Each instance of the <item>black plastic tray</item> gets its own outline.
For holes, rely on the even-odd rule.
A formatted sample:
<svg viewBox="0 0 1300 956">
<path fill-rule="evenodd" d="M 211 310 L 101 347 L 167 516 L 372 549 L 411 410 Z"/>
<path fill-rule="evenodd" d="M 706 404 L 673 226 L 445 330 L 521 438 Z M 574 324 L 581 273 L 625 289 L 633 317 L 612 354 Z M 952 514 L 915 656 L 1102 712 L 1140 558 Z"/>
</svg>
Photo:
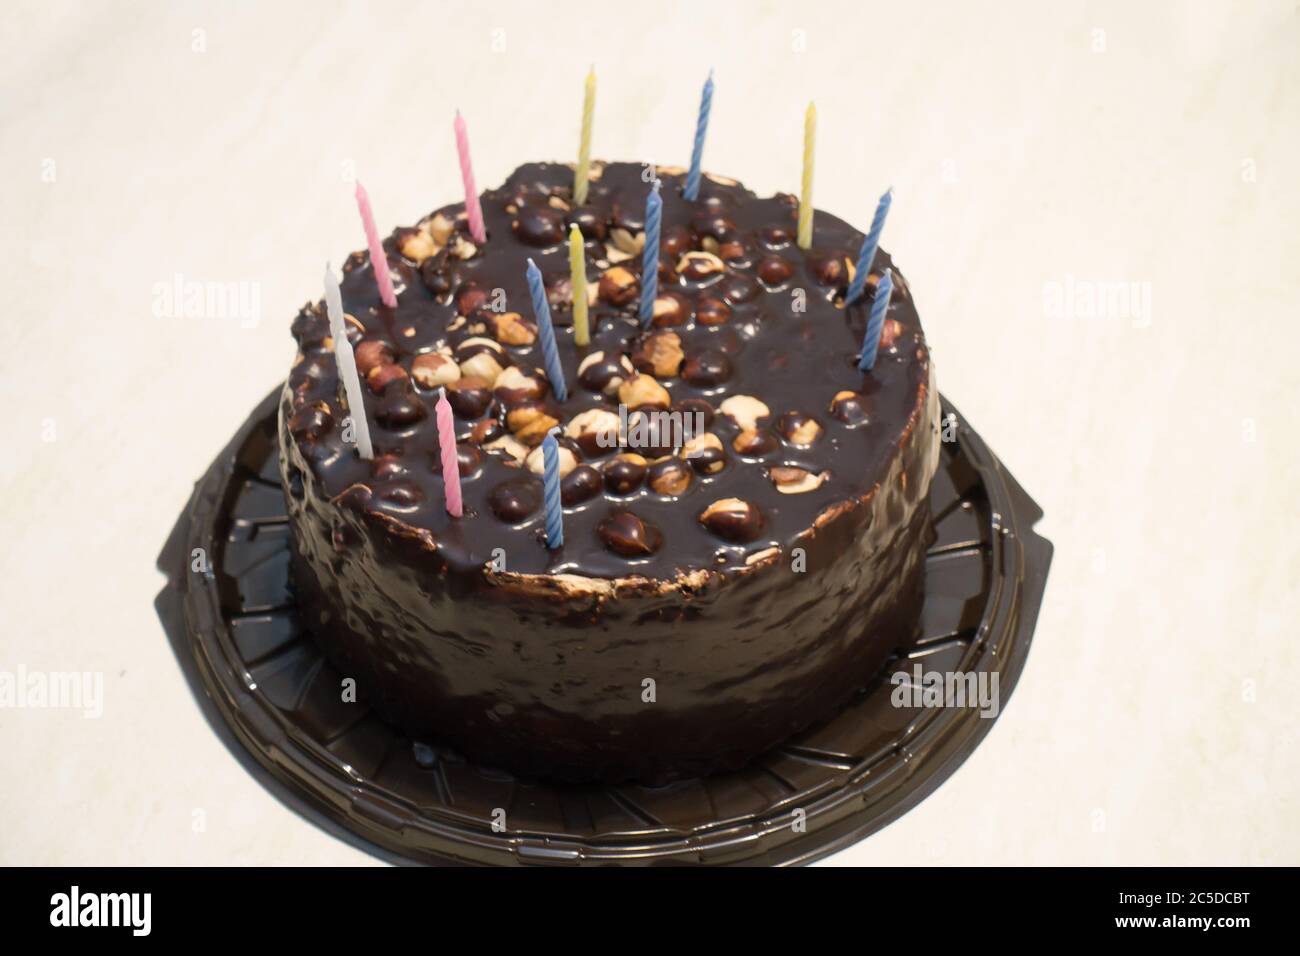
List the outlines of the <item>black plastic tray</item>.
<svg viewBox="0 0 1300 956">
<path fill-rule="evenodd" d="M 1042 512 L 946 400 L 942 411 L 955 421 L 930 495 L 937 539 L 929 554 L 921 637 L 834 718 L 795 737 L 742 770 L 658 787 L 559 786 L 516 779 L 504 771 L 468 763 L 450 750 L 411 741 L 359 704 L 340 701 L 340 675 L 324 660 L 300 622 L 288 584 L 288 525 L 277 471 L 276 390 L 261 403 L 201 479 L 157 560 L 168 581 L 155 603 L 180 665 L 211 725 L 250 772 L 282 801 L 327 831 L 391 862 L 484 865 L 550 864 L 785 865 L 808 863 L 850 845 L 898 818 L 940 785 L 978 744 L 994 722 L 974 707 L 895 708 L 887 675 L 921 664 L 925 671 L 998 673 L 1001 707 L 1005 706 L 1025 663 L 1052 553 L 1052 544 L 1031 531 Z"/>
</svg>

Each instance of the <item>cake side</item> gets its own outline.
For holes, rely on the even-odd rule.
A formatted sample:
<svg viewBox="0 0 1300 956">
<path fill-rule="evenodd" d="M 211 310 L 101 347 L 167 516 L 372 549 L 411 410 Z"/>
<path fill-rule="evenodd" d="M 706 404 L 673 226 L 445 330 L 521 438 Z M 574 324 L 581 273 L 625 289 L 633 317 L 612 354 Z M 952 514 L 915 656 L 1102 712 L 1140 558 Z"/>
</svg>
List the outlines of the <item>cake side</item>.
<svg viewBox="0 0 1300 956">
<path fill-rule="evenodd" d="M 448 207 L 390 238 L 390 259 L 402 286 L 396 311 L 380 306 L 364 258 L 349 259 L 342 290 L 359 366 L 366 375 L 376 461 L 362 462 L 341 435 L 344 408 L 318 306 L 307 307 L 294 324 L 301 351 L 281 406 L 282 469 L 290 506 L 299 602 L 318 641 L 386 718 L 417 735 L 443 739 L 473 757 L 523 772 L 574 779 L 666 779 L 738 765 L 841 704 L 915 628 L 929 528 L 927 489 L 937 461 L 937 402 L 919 321 L 902 281 L 872 374 L 854 367 L 866 307 L 842 308 L 859 233 L 820 212 L 812 251 L 793 248 L 793 204 L 784 196 L 762 201 L 730 181 L 709 181 L 696 205 L 679 201 L 674 176 L 665 174 L 664 251 L 653 328 L 641 331 L 620 270 L 637 283 L 639 222 L 628 208 L 645 197 L 640 165 L 605 166 L 587 207 L 565 210 L 566 169 L 542 163 L 522 169 L 483 200 L 490 235 L 484 249 L 467 249 L 459 207 Z M 642 397 L 631 413 L 665 410 L 705 414 L 710 441 L 688 448 L 603 447 L 585 427 Z M 541 540 L 540 483 L 528 458 L 537 420 L 567 431 L 566 547 L 550 553 Z M 429 369 L 447 377 L 449 364 L 460 374 L 443 384 L 456 395 L 466 516 L 451 520 L 442 510 Z M 518 273 L 531 254 L 547 274 L 571 394 L 559 403 L 544 376 Z M 592 278 L 592 344 L 583 350 L 572 343 L 557 244 L 570 220 L 583 229 Z M 630 485 L 618 467 L 631 454 L 642 475 Z"/>
<path fill-rule="evenodd" d="M 937 460 L 937 396 L 930 390 L 889 472 L 868 499 L 833 511 L 799 538 L 810 572 L 791 573 L 788 553 L 770 553 L 742 570 L 702 570 L 657 588 L 647 578 L 562 580 L 554 577 L 457 576 L 438 559 L 436 545 L 422 536 L 397 533 L 356 508 L 359 489 L 333 502 L 305 489 L 293 512 L 295 584 L 308 627 L 325 652 L 356 683 L 365 701 L 417 739 L 446 742 L 473 760 L 527 775 L 564 780 L 639 781 L 655 783 L 735 768 L 829 714 L 872 679 L 892 650 L 915 634 L 922 597 L 925 554 L 931 540 L 927 485 Z M 654 702 L 645 700 L 645 679 L 654 680 Z"/>
</svg>

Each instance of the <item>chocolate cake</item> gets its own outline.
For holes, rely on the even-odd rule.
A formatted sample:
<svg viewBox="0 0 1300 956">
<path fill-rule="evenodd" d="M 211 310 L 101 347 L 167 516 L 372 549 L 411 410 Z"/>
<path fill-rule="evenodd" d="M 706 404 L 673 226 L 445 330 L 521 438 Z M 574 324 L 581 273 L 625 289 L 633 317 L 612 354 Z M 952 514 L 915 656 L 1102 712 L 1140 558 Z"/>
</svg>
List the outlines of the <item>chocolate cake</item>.
<svg viewBox="0 0 1300 956">
<path fill-rule="evenodd" d="M 444 207 L 385 241 L 398 307 L 383 306 L 366 253 L 345 263 L 341 297 L 365 395 L 374 458 L 357 451 L 323 304 L 306 305 L 292 325 L 300 349 L 280 405 L 281 470 L 293 533 L 293 581 L 305 623 L 324 651 L 380 716 L 413 736 L 520 775 L 575 781 L 658 783 L 740 766 L 843 705 L 917 628 L 931 527 L 927 492 L 938 461 L 938 403 L 923 333 L 905 281 L 894 270 L 894 291 L 873 369 L 857 368 L 875 279 L 891 262 L 879 253 L 863 300 L 844 304 L 862 234 L 830 214 L 817 211 L 811 249 L 797 248 L 795 197 L 759 198 L 736 182 L 706 175 L 696 202 L 682 199 L 683 172 L 660 168 L 663 216 L 658 293 L 648 328 L 637 319 L 648 177 L 642 164 L 594 164 L 588 202 L 574 208 L 572 165 L 527 164 L 482 199 L 487 242 L 473 243 L 462 204 Z M 548 380 L 525 278 L 529 258 L 544 275 L 568 395 L 560 402 Z M 455 414 L 464 514 L 447 514 L 433 409 L 443 389 Z M 547 547 L 540 442 L 553 430 L 559 438 L 564 544 Z M 567 234 L 576 223 L 585 241 L 591 343 L 575 345 Z"/>
</svg>

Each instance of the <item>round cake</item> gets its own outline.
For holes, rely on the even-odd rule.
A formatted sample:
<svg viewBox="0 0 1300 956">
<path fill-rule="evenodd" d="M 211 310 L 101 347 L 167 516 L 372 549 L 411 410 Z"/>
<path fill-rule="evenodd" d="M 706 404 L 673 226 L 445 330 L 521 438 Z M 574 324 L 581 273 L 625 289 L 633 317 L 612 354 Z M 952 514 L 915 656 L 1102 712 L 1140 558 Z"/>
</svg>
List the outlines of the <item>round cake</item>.
<svg viewBox="0 0 1300 956">
<path fill-rule="evenodd" d="M 760 198 L 734 181 L 706 175 L 695 202 L 684 199 L 682 170 L 657 169 L 663 203 L 657 294 L 648 325 L 638 319 L 649 167 L 630 163 L 594 164 L 587 202 L 574 206 L 572 165 L 528 164 L 480 199 L 487 241 L 474 243 L 462 203 L 445 207 L 384 241 L 398 306 L 383 305 L 368 254 L 350 256 L 341 283 L 345 325 L 362 383 L 374 457 L 360 456 L 323 303 L 305 306 L 292 326 L 299 348 L 280 406 L 281 469 L 292 529 L 294 588 L 306 628 L 376 713 L 414 737 L 520 775 L 574 781 L 659 783 L 739 767 L 843 706 L 917 629 L 931 526 L 927 495 L 939 455 L 938 406 L 928 351 L 908 287 L 897 272 L 874 368 L 857 367 L 874 290 L 890 259 L 880 252 L 863 298 L 844 304 L 863 234 L 819 210 L 809 250 L 796 245 L 796 197 Z M 464 514 L 448 514 L 434 407 L 444 393 L 454 413 Z M 525 274 L 530 258 L 542 272 L 567 394 L 550 382 Z M 557 435 L 564 544 L 548 548 L 541 443 Z M 590 342 L 575 344 L 568 235 L 576 223 L 584 239 Z"/>
</svg>

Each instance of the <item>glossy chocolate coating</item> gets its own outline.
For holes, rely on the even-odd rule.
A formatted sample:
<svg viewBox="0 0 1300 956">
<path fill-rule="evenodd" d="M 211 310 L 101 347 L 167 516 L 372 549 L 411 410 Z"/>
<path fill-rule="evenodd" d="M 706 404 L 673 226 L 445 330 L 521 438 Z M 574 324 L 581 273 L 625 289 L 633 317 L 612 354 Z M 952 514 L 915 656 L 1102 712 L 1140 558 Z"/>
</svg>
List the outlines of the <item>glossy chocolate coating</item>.
<svg viewBox="0 0 1300 956">
<path fill-rule="evenodd" d="M 281 432 L 285 484 L 305 491 L 290 501 L 300 601 L 321 644 L 387 717 L 413 733 L 446 739 L 470 755 L 517 771 L 570 779 L 665 779 L 737 765 L 828 712 L 864 683 L 915 624 L 929 521 L 926 496 L 937 458 L 936 402 L 923 335 L 905 283 L 896 273 L 892 339 L 869 374 L 855 368 L 869 301 L 844 310 L 841 296 L 861 234 L 836 218 L 817 212 L 812 251 L 781 239 L 795 230 L 793 197 L 757 198 L 740 186 L 705 180 L 696 204 L 680 198 L 683 176 L 662 172 L 665 237 L 690 246 L 679 259 L 663 254 L 659 291 L 678 300 L 670 311 L 688 366 L 727 364 L 727 376 L 661 377 L 671 403 L 708 402 L 727 465 L 693 477 L 681 495 L 658 494 L 648 480 L 624 494 L 605 484 L 565 510 L 565 547 L 546 549 L 539 477 L 509 458 L 489 453 L 462 483 L 466 515 L 454 520 L 444 511 L 433 408 L 437 395 L 398 375 L 365 400 L 377 455 L 404 463 L 403 474 L 376 471 L 342 440 L 343 404 L 320 306 L 306 307 L 293 325 L 303 357 L 285 386 Z M 643 342 L 634 296 L 624 302 L 625 273 L 608 282 L 612 300 L 591 306 L 592 342 L 584 350 L 573 343 L 566 244 L 555 238 L 577 221 L 587 237 L 588 279 L 594 287 L 618 268 L 639 281 L 640 256 L 620 257 L 618 245 L 639 225 L 647 188 L 640 164 L 605 164 L 582 210 L 567 209 L 573 172 L 565 166 L 534 163 L 482 198 L 488 242 L 465 259 L 461 206 L 439 211 L 458 225 L 449 246 L 418 263 L 399 254 L 400 230 L 388 244 L 400 298 L 396 311 L 382 307 L 365 257 L 349 258 L 342 287 L 345 310 L 357 319 L 368 351 L 408 370 L 417 354 L 440 349 L 464 363 L 475 350 L 543 378 L 540 344 L 461 347 L 467 338 L 493 338 L 492 308 L 532 318 L 523 265 L 532 256 L 547 280 L 569 396 L 559 404 L 549 388 L 535 410 L 565 426 L 582 410 L 618 408 L 619 398 L 584 386 L 577 367 L 592 352 L 632 356 Z M 753 396 L 770 410 L 756 425 L 775 445 L 758 457 L 731 451 L 742 426 L 717 409 L 732 396 Z M 728 497 L 748 502 L 762 517 L 754 536 L 720 535 L 698 516 Z M 768 475 L 774 464 L 829 475 L 812 491 L 785 495 Z M 782 441 L 775 424 L 789 412 L 816 419 L 823 430 L 809 446 Z M 488 419 L 513 422 L 499 398 L 456 425 L 463 441 Z M 619 450 L 573 441 L 578 460 L 601 469 Z M 626 511 L 652 529 L 653 548 L 629 544 Z M 829 410 L 842 391 L 860 412 L 846 423 Z M 806 571 L 791 570 L 800 547 Z"/>
</svg>

